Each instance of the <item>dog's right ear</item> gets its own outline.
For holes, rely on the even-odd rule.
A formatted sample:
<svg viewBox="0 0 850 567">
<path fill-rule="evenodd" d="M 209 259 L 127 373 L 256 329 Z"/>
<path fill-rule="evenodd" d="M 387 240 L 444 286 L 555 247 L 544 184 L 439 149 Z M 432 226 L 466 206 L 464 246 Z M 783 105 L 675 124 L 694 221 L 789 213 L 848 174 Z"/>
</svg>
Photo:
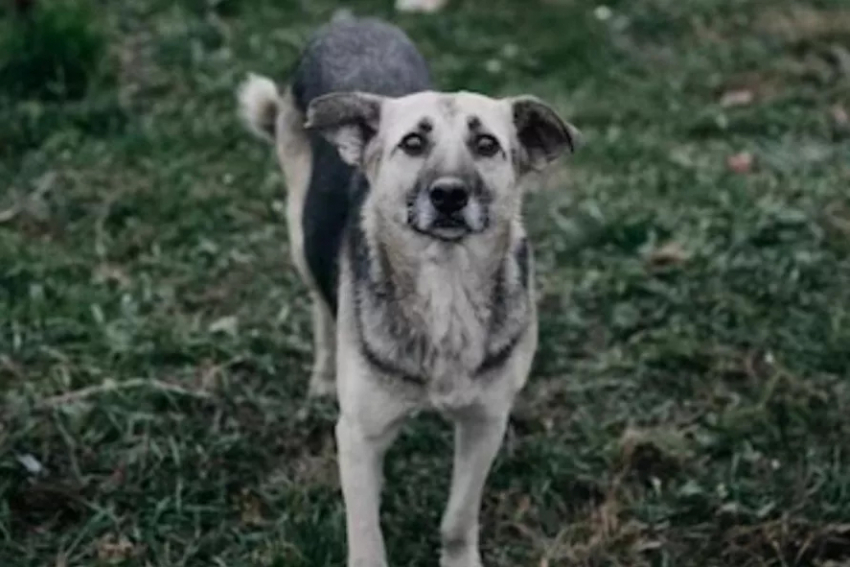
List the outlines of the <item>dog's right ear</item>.
<svg viewBox="0 0 850 567">
<path fill-rule="evenodd" d="M 366 93 L 353 92 L 349 93 L 333 93 L 318 97 L 309 104 L 305 128 L 317 131 L 336 147 L 342 159 L 348 164 L 359 167 L 363 162 L 363 156 L 366 145 L 378 131 L 383 97 Z"/>
</svg>

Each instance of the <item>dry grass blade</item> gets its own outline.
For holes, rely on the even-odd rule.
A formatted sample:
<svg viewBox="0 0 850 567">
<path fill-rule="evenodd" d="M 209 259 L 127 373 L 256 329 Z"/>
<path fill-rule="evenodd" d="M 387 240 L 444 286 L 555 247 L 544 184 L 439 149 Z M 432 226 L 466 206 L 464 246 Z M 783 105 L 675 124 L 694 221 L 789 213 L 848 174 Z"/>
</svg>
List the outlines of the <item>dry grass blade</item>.
<svg viewBox="0 0 850 567">
<path fill-rule="evenodd" d="M 37 406 L 44 408 L 53 408 L 85 401 L 93 397 L 110 393 L 134 389 L 150 389 L 161 392 L 199 398 L 210 398 L 210 393 L 199 390 L 192 390 L 170 383 L 158 380 L 138 378 L 119 381 L 108 379 L 99 384 L 90 386 L 77 390 L 46 398 L 38 402 Z"/>
</svg>

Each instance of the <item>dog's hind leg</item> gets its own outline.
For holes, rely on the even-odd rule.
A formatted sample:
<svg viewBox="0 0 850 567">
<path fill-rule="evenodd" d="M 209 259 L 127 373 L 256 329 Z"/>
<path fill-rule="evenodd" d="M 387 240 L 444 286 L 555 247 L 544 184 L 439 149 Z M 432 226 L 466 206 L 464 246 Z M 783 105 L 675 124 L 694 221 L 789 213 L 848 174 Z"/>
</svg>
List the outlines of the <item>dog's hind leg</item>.
<svg viewBox="0 0 850 567">
<path fill-rule="evenodd" d="M 309 289 L 312 303 L 312 328 L 314 340 L 314 360 L 309 385 L 309 396 L 332 395 L 336 394 L 335 375 L 335 324 L 331 310 L 319 291 L 305 257 L 302 215 L 312 172 L 312 151 L 309 139 L 303 127 L 304 116 L 295 106 L 291 92 L 287 91 L 279 102 L 276 143 L 278 156 L 286 180 L 287 190 L 286 213 L 290 247 L 292 259 L 302 279 Z"/>
<path fill-rule="evenodd" d="M 281 94 L 272 79 L 251 73 L 240 87 L 238 93 L 239 113 L 249 129 L 257 136 L 275 144 L 278 159 L 285 177 L 287 193 L 286 213 L 291 257 L 302 279 L 309 289 L 312 302 L 312 311 L 314 342 L 314 360 L 309 389 L 311 395 L 331 395 L 335 393 L 335 326 L 331 311 L 321 294 L 310 270 L 305 255 L 302 217 L 313 168 L 313 154 L 309 138 L 304 128 L 304 116 L 296 106 L 290 88 Z"/>
<path fill-rule="evenodd" d="M 309 383 L 309 388 L 308 392 L 310 396 L 332 396 L 336 395 L 335 370 L 335 351 L 336 333 L 334 319 L 327 304 L 318 292 L 311 292 L 314 345 L 314 361 Z"/>
</svg>

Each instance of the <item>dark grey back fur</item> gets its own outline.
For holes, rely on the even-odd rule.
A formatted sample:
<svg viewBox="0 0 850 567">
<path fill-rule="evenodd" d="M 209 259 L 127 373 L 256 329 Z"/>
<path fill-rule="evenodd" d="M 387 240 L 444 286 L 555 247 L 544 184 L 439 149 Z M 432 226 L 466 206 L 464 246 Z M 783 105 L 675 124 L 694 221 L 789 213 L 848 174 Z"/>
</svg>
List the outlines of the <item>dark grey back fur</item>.
<svg viewBox="0 0 850 567">
<path fill-rule="evenodd" d="M 378 20 L 346 18 L 321 27 L 316 33 L 302 54 L 292 82 L 295 100 L 300 110 L 305 111 L 311 100 L 319 96 L 333 92 L 360 91 L 396 97 L 431 88 L 430 73 L 425 60 L 405 33 L 396 27 Z"/>
<path fill-rule="evenodd" d="M 303 113 L 315 97 L 334 92 L 357 91 L 395 97 L 431 89 L 432 83 L 426 62 L 408 37 L 398 28 L 378 20 L 346 18 L 329 24 L 319 29 L 304 51 L 294 74 L 291 85 L 296 107 Z M 364 179 L 342 160 L 333 146 L 316 133 L 310 133 L 313 156 L 313 171 L 303 211 L 304 251 L 307 263 L 322 294 L 335 313 L 338 257 L 343 234 L 352 209 L 357 204 L 368 187 Z"/>
</svg>

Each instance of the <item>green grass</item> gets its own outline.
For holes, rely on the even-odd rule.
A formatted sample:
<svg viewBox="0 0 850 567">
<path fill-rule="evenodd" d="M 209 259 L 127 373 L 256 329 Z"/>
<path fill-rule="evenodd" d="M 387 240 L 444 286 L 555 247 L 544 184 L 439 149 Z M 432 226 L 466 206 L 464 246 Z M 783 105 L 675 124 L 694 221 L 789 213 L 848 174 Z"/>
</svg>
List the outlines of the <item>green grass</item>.
<svg viewBox="0 0 850 567">
<path fill-rule="evenodd" d="M 106 42 L 97 13 L 89 2 L 82 0 L 73 0 L 61 2 L 21 1 L 15 2 L 30 7 L 16 10 L 0 21 L 0 89 L 16 96 L 34 96 L 45 99 L 78 99 L 84 96 L 92 83 L 98 79 L 106 52 Z"/>
<path fill-rule="evenodd" d="M 566 168 L 555 170 L 527 207 L 539 264 L 541 344 L 532 380 L 522 397 L 486 491 L 482 538 L 487 566 L 836 566 L 850 559 L 850 138 L 838 107 L 850 112 L 850 9 L 843 0 L 656 0 L 612 1 L 610 19 L 585 0 L 456 0 L 439 16 L 394 16 L 387 2 L 353 1 L 355 11 L 391 17 L 409 32 L 429 58 L 441 87 L 504 94 L 530 92 L 551 101 L 584 132 L 588 144 Z M 284 79 L 306 37 L 336 8 L 331 0 L 259 0 L 99 2 L 115 81 L 94 84 L 80 100 L 43 101 L 0 92 L 0 555 L 0 565 L 214 565 L 339 566 L 344 558 L 344 523 L 333 444 L 334 404 L 304 402 L 312 348 L 304 288 L 289 265 L 282 206 L 284 187 L 269 148 L 249 138 L 235 119 L 233 89 L 249 69 Z M 422 567 L 436 564 L 437 529 L 448 486 L 451 435 L 441 419 L 428 417 L 412 421 L 388 458 L 384 521 L 392 565 Z M 755 94 L 749 105 L 724 107 L 723 95 L 742 88 Z M 734 173 L 726 161 L 744 151 L 754 156 L 751 172 Z"/>
</svg>

